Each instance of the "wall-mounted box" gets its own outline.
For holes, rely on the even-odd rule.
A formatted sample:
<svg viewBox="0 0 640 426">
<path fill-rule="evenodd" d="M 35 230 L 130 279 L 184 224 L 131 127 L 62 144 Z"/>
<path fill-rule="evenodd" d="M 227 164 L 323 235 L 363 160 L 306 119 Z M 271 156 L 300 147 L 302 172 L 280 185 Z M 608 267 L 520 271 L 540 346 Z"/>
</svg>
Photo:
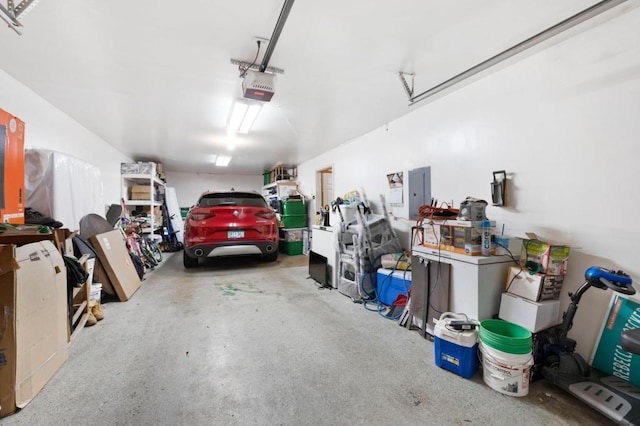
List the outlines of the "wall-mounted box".
<svg viewBox="0 0 640 426">
<path fill-rule="evenodd" d="M 418 211 L 420 206 L 425 205 L 429 205 L 431 202 L 431 180 L 430 167 L 422 167 L 417 169 L 409 170 L 408 175 L 408 186 L 409 210 L 408 212 L 409 218 L 414 220 L 419 217 Z"/>
</svg>

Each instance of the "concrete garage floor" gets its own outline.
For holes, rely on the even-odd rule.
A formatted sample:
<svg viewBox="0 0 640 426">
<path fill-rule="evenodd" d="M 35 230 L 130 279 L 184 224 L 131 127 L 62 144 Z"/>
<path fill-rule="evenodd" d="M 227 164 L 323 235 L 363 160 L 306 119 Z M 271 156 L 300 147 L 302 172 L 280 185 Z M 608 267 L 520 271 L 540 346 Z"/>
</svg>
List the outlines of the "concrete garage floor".
<svg viewBox="0 0 640 426">
<path fill-rule="evenodd" d="M 130 301 L 106 303 L 105 320 L 83 331 L 71 346 L 68 361 L 34 400 L 20 412 L 0 421 L 4 425 L 60 425 L 67 424 L 126 425 L 322 425 L 471 425 L 569 425 L 608 424 L 607 420 L 561 391 L 542 382 L 533 383 L 528 397 L 518 398 L 502 395 L 483 384 L 481 372 L 469 381 L 435 366 L 433 344 L 414 331 L 408 331 L 353 302 L 336 291 L 321 290 L 307 277 L 306 256 L 281 256 L 278 262 L 270 264 L 246 260 L 211 263 L 190 271 L 182 268 L 182 253 L 175 253 L 150 275 Z"/>
</svg>

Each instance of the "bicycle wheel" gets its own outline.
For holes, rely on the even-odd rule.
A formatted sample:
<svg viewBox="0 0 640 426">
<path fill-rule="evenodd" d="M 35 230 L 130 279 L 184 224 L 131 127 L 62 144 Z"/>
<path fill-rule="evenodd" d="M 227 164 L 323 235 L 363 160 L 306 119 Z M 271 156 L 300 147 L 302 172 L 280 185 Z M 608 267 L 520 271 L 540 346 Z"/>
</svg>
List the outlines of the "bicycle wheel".
<svg viewBox="0 0 640 426">
<path fill-rule="evenodd" d="M 163 255 L 161 250 L 160 247 L 156 241 L 150 238 L 147 238 L 147 244 L 151 254 L 156 262 L 157 263 L 159 264 L 163 259 Z"/>
<path fill-rule="evenodd" d="M 149 244 L 149 241 L 145 238 L 141 238 L 140 245 L 141 251 L 144 257 L 145 261 L 145 263 L 149 264 L 151 268 L 156 267 L 159 262 L 156 261 Z"/>
</svg>

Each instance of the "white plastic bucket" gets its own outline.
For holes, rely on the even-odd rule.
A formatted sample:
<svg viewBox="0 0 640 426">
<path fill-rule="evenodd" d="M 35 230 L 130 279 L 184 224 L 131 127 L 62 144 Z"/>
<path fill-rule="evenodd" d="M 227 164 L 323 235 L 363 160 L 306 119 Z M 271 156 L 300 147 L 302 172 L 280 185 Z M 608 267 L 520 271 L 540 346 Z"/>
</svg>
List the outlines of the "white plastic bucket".
<svg viewBox="0 0 640 426">
<path fill-rule="evenodd" d="M 530 370 L 533 363 L 533 357 L 531 352 L 523 355 L 506 353 L 490 347 L 480 341 L 479 345 L 479 349 L 482 356 L 483 378 L 485 383 L 494 390 L 507 395 L 519 397 L 526 396 L 529 390 Z"/>
</svg>

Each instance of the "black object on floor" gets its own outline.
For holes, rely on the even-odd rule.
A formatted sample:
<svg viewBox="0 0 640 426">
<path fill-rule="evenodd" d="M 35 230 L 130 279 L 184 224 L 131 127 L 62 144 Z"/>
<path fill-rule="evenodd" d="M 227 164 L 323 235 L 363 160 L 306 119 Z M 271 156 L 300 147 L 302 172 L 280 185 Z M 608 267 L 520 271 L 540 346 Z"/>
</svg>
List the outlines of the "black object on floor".
<svg viewBox="0 0 640 426">
<path fill-rule="evenodd" d="M 54 228 L 60 228 L 64 225 L 53 218 L 44 215 L 40 212 L 31 208 L 27 207 L 25 210 L 25 224 L 34 224 L 45 225 Z"/>
</svg>

